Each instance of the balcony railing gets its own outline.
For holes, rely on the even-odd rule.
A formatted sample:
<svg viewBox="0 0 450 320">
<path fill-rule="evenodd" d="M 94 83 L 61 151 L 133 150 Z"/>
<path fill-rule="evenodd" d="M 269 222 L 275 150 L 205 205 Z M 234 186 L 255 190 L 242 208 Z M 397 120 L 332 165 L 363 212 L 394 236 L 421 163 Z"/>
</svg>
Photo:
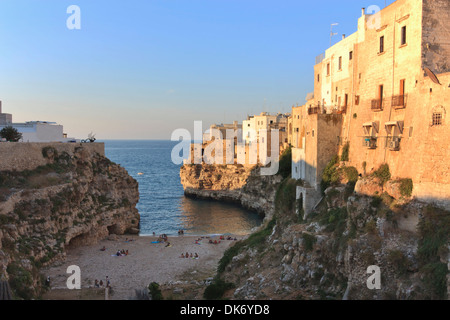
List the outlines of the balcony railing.
<svg viewBox="0 0 450 320">
<path fill-rule="evenodd" d="M 319 55 L 317 57 L 316 55 L 315 63 L 316 65 L 320 63 L 324 60 L 325 56 L 325 54 L 323 53 Z"/>
<path fill-rule="evenodd" d="M 373 137 L 371 137 L 367 136 L 362 139 L 363 145 L 363 146 L 368 148 L 369 149 L 376 149 L 377 147 L 377 138 Z"/>
<path fill-rule="evenodd" d="M 371 109 L 374 111 L 382 111 L 383 109 L 383 99 L 374 99 L 372 100 L 371 101 Z"/>
<path fill-rule="evenodd" d="M 347 106 L 340 106 L 336 109 L 336 113 L 338 114 L 342 114 L 346 113 L 347 109 Z"/>
<path fill-rule="evenodd" d="M 319 107 L 309 107 L 308 110 L 308 115 L 317 114 L 319 114 L 321 112 L 321 108 Z"/>
<path fill-rule="evenodd" d="M 397 95 L 392 97 L 392 107 L 393 107 L 397 109 L 405 108 L 406 106 L 406 100 L 407 96 L 405 95 Z"/>
</svg>

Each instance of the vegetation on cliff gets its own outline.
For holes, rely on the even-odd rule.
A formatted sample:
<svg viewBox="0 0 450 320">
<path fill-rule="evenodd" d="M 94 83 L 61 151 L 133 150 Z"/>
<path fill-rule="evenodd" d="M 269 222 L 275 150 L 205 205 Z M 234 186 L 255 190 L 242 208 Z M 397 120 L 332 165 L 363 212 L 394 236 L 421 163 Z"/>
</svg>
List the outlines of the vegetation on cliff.
<svg viewBox="0 0 450 320">
<path fill-rule="evenodd" d="M 412 185 L 408 179 L 392 180 L 386 164 L 362 179 L 355 168 L 342 166 L 336 156 L 326 168 L 324 174 L 327 186 L 324 191 L 325 199 L 305 220 L 299 202 L 295 200 L 295 188 L 303 182 L 287 178 L 278 186 L 275 201 L 275 212 L 273 218 L 246 239 L 238 242 L 226 251 L 219 264 L 216 277 L 208 291 L 215 293 L 208 298 L 257 299 L 443 299 L 447 297 L 448 273 L 447 264 L 449 253 L 450 213 L 410 198 Z M 373 291 L 367 287 L 367 268 L 372 265 L 379 266 L 382 272 L 381 277 L 382 289 Z M 372 195 L 354 193 L 355 186 L 360 191 L 366 180 L 374 184 L 373 190 L 382 190 Z"/>
<path fill-rule="evenodd" d="M 42 156 L 48 160 L 47 164 L 31 170 L 21 171 L 0 171 L 0 275 L 6 275 L 16 299 L 28 299 L 39 296 L 45 288 L 44 282 L 39 273 L 40 268 L 58 259 L 64 258 L 67 248 L 95 242 L 111 233 L 121 234 L 125 232 L 137 230 L 139 222 L 139 215 L 135 206 L 139 198 L 137 182 L 127 174 L 125 170 L 99 154 L 91 154 L 80 146 L 72 156 L 65 152 L 59 153 L 52 147 L 42 148 Z"/>
</svg>

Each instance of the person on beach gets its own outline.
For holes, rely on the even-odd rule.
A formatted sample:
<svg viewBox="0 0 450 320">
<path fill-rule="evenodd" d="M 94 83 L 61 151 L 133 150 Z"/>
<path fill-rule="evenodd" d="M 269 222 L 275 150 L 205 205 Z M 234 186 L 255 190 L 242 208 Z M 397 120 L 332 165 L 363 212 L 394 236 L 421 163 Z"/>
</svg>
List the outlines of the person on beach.
<svg viewBox="0 0 450 320">
<path fill-rule="evenodd" d="M 101 287 L 103 287 L 103 282 L 104 281 L 100 280 L 99 285 Z"/>
<path fill-rule="evenodd" d="M 94 286 L 95 288 L 99 288 L 100 287 L 99 282 L 96 278 Z"/>
<path fill-rule="evenodd" d="M 195 252 L 194 258 L 197 259 L 199 258 L 198 254 L 196 253 Z"/>
<path fill-rule="evenodd" d="M 185 256 L 183 252 L 180 257 L 181 258 L 185 258 Z"/>
</svg>

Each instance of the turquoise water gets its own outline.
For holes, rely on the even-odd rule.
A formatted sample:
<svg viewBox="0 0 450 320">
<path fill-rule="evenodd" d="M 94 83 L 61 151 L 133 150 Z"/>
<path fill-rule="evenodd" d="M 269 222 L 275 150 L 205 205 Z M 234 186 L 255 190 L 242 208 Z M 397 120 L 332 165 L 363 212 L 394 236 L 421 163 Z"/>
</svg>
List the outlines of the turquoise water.
<svg viewBox="0 0 450 320">
<path fill-rule="evenodd" d="M 236 205 L 211 201 L 197 200 L 185 198 L 179 175 L 180 166 L 172 163 L 171 158 L 171 150 L 178 142 L 149 140 L 106 140 L 105 145 L 106 157 L 125 168 L 131 176 L 137 180 L 139 184 L 140 200 L 137 206 L 141 217 L 141 235 L 163 234 L 176 235 L 179 229 L 183 229 L 185 234 L 198 235 L 229 234 L 243 235 L 248 234 L 251 229 L 261 224 L 262 220 L 258 214 L 248 211 Z"/>
</svg>

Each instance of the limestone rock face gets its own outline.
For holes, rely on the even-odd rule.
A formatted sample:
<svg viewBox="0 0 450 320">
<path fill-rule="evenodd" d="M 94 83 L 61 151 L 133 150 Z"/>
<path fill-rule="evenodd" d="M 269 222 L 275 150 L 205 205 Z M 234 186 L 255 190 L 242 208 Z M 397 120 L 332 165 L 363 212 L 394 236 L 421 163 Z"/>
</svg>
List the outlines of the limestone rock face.
<svg viewBox="0 0 450 320">
<path fill-rule="evenodd" d="M 383 187 L 378 178 L 372 177 L 366 177 L 366 178 L 358 180 L 355 186 L 355 191 L 357 194 L 373 196 L 371 195 L 381 195 L 383 192 Z"/>
<path fill-rule="evenodd" d="M 260 175 L 260 170 L 256 167 L 245 167 L 241 165 L 204 165 L 185 165 L 180 170 L 180 177 L 186 196 L 190 197 L 232 202 L 242 205 L 243 207 L 257 212 L 263 215 L 268 219 L 272 216 L 274 207 L 274 202 L 277 186 L 283 179 L 279 176 L 264 176 Z"/>
<path fill-rule="evenodd" d="M 47 264 L 59 259 L 64 259 L 67 248 L 95 243 L 111 234 L 123 234 L 129 231 L 135 234 L 138 229 L 140 217 L 136 207 L 139 197 L 138 182 L 129 176 L 126 170 L 100 154 L 88 152 L 81 146 L 73 155 L 63 154 L 53 154 L 48 164 L 29 171 L 18 172 L 8 171 L 0 172 L 0 180 L 2 184 L 0 199 L 0 273 L 13 280 L 27 271 L 32 277 L 33 284 L 29 283 L 27 287 L 37 287 L 39 280 L 34 271 Z M 33 272 L 29 270 L 31 264 Z"/>
</svg>

